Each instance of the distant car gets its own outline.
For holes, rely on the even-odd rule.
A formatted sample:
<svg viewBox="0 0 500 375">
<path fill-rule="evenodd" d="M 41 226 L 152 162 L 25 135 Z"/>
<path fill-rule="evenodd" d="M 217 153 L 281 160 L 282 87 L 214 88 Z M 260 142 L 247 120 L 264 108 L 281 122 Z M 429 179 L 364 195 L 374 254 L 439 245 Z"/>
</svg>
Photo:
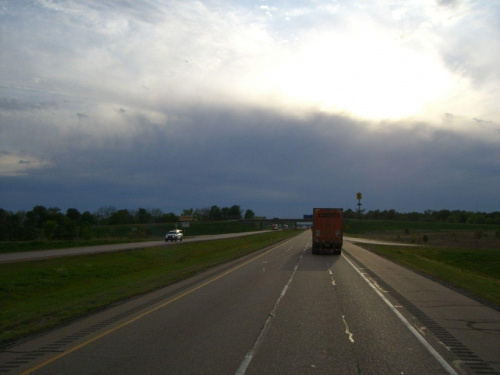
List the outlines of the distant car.
<svg viewBox="0 0 500 375">
<path fill-rule="evenodd" d="M 182 241 L 183 239 L 183 234 L 182 230 L 175 229 L 177 230 L 172 230 L 168 232 L 165 236 L 165 241 L 168 242 L 169 240 L 172 241 Z"/>
</svg>

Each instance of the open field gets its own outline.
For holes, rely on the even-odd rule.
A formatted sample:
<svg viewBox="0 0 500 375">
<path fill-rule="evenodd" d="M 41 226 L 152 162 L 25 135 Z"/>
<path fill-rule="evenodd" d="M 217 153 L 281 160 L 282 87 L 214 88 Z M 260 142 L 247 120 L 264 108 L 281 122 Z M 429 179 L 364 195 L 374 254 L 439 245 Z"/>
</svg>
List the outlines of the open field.
<svg viewBox="0 0 500 375">
<path fill-rule="evenodd" d="M 68 257 L 39 261 L 0 264 L 0 299 L 2 306 L 0 310 L 0 347 L 15 339 L 51 328 L 62 323 L 100 309 L 114 302 L 157 289 L 185 278 L 215 265 L 241 257 L 295 235 L 297 231 L 276 231 L 248 237 L 191 243 L 180 243 L 174 245 L 104 254 Z"/>
<path fill-rule="evenodd" d="M 417 244 L 458 248 L 500 249 L 500 226 L 496 225 L 463 224 L 451 223 L 425 222 L 381 221 L 354 220 L 348 220 L 344 222 L 345 234 L 352 237 L 360 237 L 411 244 Z"/>
</svg>

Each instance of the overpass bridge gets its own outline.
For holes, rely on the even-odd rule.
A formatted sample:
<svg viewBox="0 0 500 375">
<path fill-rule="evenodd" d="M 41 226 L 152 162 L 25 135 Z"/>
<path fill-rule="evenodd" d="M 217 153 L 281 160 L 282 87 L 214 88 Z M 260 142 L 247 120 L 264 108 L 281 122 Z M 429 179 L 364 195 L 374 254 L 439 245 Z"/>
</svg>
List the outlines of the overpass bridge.
<svg viewBox="0 0 500 375">
<path fill-rule="evenodd" d="M 312 217 L 311 219 L 297 218 L 258 218 L 254 219 L 243 219 L 239 222 L 246 223 L 261 223 L 263 227 L 272 225 L 273 224 L 277 224 L 282 226 L 287 225 L 294 228 L 303 226 L 307 227 L 311 227 L 313 222 Z"/>
</svg>

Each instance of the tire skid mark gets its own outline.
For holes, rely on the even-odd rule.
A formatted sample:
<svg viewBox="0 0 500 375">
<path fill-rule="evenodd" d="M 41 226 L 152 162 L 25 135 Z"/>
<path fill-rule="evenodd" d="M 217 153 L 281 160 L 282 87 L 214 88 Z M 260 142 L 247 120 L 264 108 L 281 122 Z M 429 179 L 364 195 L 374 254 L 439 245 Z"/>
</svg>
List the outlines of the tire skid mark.
<svg viewBox="0 0 500 375">
<path fill-rule="evenodd" d="M 352 344 L 353 343 L 355 342 L 353 336 L 354 336 L 353 333 L 351 333 L 347 323 L 345 319 L 345 315 L 342 315 L 342 318 L 345 325 L 346 329 L 345 333 L 349 336 L 349 340 Z"/>
</svg>

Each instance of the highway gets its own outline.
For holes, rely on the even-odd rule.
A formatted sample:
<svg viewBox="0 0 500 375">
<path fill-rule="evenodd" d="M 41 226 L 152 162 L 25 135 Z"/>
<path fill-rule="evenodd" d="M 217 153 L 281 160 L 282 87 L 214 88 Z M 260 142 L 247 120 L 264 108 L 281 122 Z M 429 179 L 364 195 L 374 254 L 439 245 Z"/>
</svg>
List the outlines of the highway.
<svg viewBox="0 0 500 375">
<path fill-rule="evenodd" d="M 99 313 L 0 351 L 0 373 L 69 374 L 389 374 L 498 374 L 500 370 L 500 313 L 439 284 L 379 257 L 350 242 L 345 241 L 342 256 L 311 255 L 311 233 L 307 231 L 291 239 L 233 262 L 216 267 L 187 280 L 111 307 Z"/>
</svg>

